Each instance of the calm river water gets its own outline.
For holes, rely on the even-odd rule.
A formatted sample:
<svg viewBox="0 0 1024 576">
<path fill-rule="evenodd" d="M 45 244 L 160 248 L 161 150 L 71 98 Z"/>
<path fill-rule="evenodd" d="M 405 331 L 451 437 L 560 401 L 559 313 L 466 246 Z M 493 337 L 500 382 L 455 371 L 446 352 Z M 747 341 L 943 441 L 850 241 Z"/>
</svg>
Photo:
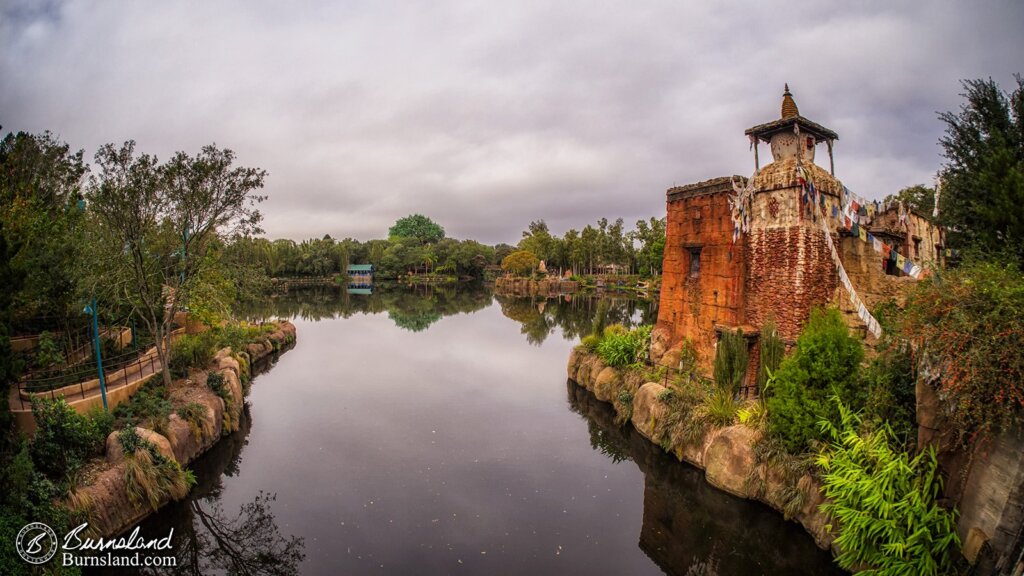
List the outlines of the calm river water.
<svg viewBox="0 0 1024 576">
<path fill-rule="evenodd" d="M 298 344 L 254 381 L 242 430 L 223 441 L 193 465 L 200 482 L 189 500 L 169 506 L 142 524 L 143 535 L 165 534 L 173 526 L 179 573 L 432 574 L 610 574 L 621 575 L 834 574 L 829 554 L 817 549 L 800 527 L 762 505 L 730 497 L 705 484 L 702 472 L 670 458 L 630 429 L 613 426 L 611 409 L 565 379 L 569 349 L 588 328 L 597 303 L 591 299 L 535 301 L 494 297 L 484 289 L 377 289 L 372 296 L 328 289 L 291 293 L 249 312 L 250 316 L 289 316 L 298 327 Z M 610 310 L 615 321 L 652 322 L 656 312 L 640 301 L 614 300 Z"/>
</svg>

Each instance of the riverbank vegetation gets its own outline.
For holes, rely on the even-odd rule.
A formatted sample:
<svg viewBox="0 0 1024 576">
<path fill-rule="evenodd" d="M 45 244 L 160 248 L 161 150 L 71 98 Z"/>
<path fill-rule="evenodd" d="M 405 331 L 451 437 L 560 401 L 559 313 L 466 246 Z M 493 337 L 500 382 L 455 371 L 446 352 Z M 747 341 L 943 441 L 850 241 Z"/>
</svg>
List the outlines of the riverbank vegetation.
<svg viewBox="0 0 1024 576">
<path fill-rule="evenodd" d="M 11 543 L 18 529 L 29 521 L 44 521 L 60 533 L 88 507 L 80 489 L 94 475 L 96 458 L 109 451 L 107 439 L 113 431 L 143 424 L 165 432 L 172 406 L 169 393 L 176 350 L 172 336 L 183 331 L 186 307 L 189 321 L 214 325 L 213 335 L 240 344 L 252 336 L 247 328 L 235 326 L 231 309 L 239 290 L 249 285 L 244 270 L 223 257 L 230 240 L 256 233 L 261 216 L 257 208 L 265 171 L 237 166 L 233 152 L 208 145 L 195 154 L 178 152 L 165 161 L 137 150 L 134 142 L 100 147 L 91 165 L 51 134 L 7 134 L 0 142 L 0 277 L 5 286 L 0 304 L 0 482 L 8 487 L 0 501 L 0 537 Z M 139 395 L 110 413 L 97 408 L 83 415 L 62 398 L 27 397 L 27 392 L 47 392 L 97 376 L 94 339 L 104 357 L 109 378 L 144 378 L 143 364 L 156 371 Z M 187 491 L 190 476 L 173 459 L 145 448 L 126 452 L 131 493 L 152 503 L 160 493 L 178 497 Z M 20 403 L 30 404 L 36 430 L 30 441 L 17 432 L 9 403 L 13 385 Z M 0 572 L 17 574 L 27 567 L 4 548 Z M 10 337 L 17 336 L 17 352 Z"/>
</svg>

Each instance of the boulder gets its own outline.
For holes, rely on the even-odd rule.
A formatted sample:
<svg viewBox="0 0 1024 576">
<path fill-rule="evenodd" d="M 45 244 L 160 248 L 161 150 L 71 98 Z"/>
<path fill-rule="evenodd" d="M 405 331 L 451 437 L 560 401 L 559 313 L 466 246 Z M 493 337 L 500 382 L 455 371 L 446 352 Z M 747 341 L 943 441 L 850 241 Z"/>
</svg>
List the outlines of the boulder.
<svg viewBox="0 0 1024 576">
<path fill-rule="evenodd" d="M 666 406 L 657 398 L 666 389 L 658 383 L 649 382 L 644 384 L 639 388 L 634 396 L 633 405 L 632 424 L 638 432 L 652 442 L 659 444 L 661 438 L 656 438 L 658 423 L 664 420 L 666 413 Z"/>
<path fill-rule="evenodd" d="M 236 375 L 240 374 L 240 367 L 238 362 L 232 355 L 232 350 L 229 346 L 220 350 L 215 356 L 212 362 L 212 366 L 217 370 L 223 370 L 228 369 L 233 371 Z"/>
<path fill-rule="evenodd" d="M 228 386 L 234 400 L 236 407 L 240 408 L 244 401 L 244 397 L 243 392 L 237 373 L 229 369 L 220 370 L 221 375 Z"/>
<path fill-rule="evenodd" d="M 622 387 L 623 379 L 620 371 L 612 367 L 605 367 L 598 375 L 593 386 L 593 393 L 599 400 L 610 403 L 614 401 Z"/>
<path fill-rule="evenodd" d="M 708 482 L 722 490 L 743 498 L 748 498 L 756 495 L 756 491 L 749 485 L 748 478 L 756 465 L 753 446 L 758 433 L 745 425 L 736 425 L 722 429 L 709 444 L 703 457 Z"/>
<path fill-rule="evenodd" d="M 816 545 L 823 549 L 830 549 L 836 536 L 828 530 L 827 526 L 831 524 L 826 514 L 821 511 L 820 507 L 825 501 L 818 484 L 809 474 L 805 474 L 798 482 L 797 488 L 806 494 L 805 502 L 796 518 L 810 535 L 814 538 Z"/>
<path fill-rule="evenodd" d="M 670 336 L 669 330 L 662 326 L 656 326 L 651 334 L 651 343 L 649 352 L 651 361 L 656 364 L 661 360 L 668 348 Z"/>
<path fill-rule="evenodd" d="M 705 468 L 705 463 L 704 458 L 708 448 L 717 436 L 721 429 L 713 428 L 698 441 L 687 444 L 681 447 L 677 447 L 677 456 L 683 460 L 699 468 Z"/>
<path fill-rule="evenodd" d="M 175 455 L 170 442 L 166 437 L 152 430 L 140 427 L 135 427 L 136 433 L 144 440 L 151 442 L 156 448 L 158 452 L 169 459 L 176 460 Z M 113 464 L 117 464 L 124 460 L 125 456 L 119 438 L 120 430 L 115 430 L 108 435 L 105 448 L 107 461 Z"/>
<path fill-rule="evenodd" d="M 575 381 L 578 369 L 578 365 L 582 356 L 579 350 L 574 347 L 570 353 L 567 366 L 568 378 Z"/>
<path fill-rule="evenodd" d="M 682 344 L 667 350 L 660 358 L 657 364 L 672 369 L 678 369 L 682 356 Z"/>
</svg>

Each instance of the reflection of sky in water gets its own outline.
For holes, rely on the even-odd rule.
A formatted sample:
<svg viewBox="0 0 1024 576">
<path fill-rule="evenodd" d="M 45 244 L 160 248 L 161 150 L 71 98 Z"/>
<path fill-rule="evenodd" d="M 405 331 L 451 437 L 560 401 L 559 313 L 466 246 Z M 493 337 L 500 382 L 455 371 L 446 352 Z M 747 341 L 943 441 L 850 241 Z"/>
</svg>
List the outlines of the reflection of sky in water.
<svg viewBox="0 0 1024 576">
<path fill-rule="evenodd" d="M 348 319 L 297 320 L 298 344 L 271 371 L 256 378 L 250 394 L 252 427 L 236 476 L 223 478 L 222 508 L 231 514 L 262 490 L 278 494 L 272 508 L 282 535 L 304 537 L 306 558 L 301 573 L 466 574 L 660 574 L 660 570 L 638 546 L 644 512 L 645 474 L 631 461 L 617 463 L 591 446 L 591 433 L 566 402 L 565 367 L 572 342 L 562 339 L 557 329 L 537 347 L 526 343 L 521 325 L 508 319 L 498 302 L 474 313 L 445 316 L 420 333 L 399 329 L 386 314 L 352 314 Z"/>
</svg>

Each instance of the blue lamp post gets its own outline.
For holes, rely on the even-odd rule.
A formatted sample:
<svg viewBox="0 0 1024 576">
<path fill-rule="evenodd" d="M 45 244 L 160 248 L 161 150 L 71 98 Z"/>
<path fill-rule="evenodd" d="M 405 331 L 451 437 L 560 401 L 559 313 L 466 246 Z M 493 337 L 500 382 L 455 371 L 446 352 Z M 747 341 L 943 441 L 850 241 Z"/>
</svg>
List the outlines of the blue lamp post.
<svg viewBox="0 0 1024 576">
<path fill-rule="evenodd" d="M 107 399 L 105 378 L 102 361 L 101 350 L 98 328 L 97 307 L 95 297 L 92 297 L 90 304 L 85 307 L 83 312 L 87 314 L 91 314 L 93 336 L 99 379 L 101 393 L 105 412 L 109 413 L 108 403 Z"/>
</svg>

